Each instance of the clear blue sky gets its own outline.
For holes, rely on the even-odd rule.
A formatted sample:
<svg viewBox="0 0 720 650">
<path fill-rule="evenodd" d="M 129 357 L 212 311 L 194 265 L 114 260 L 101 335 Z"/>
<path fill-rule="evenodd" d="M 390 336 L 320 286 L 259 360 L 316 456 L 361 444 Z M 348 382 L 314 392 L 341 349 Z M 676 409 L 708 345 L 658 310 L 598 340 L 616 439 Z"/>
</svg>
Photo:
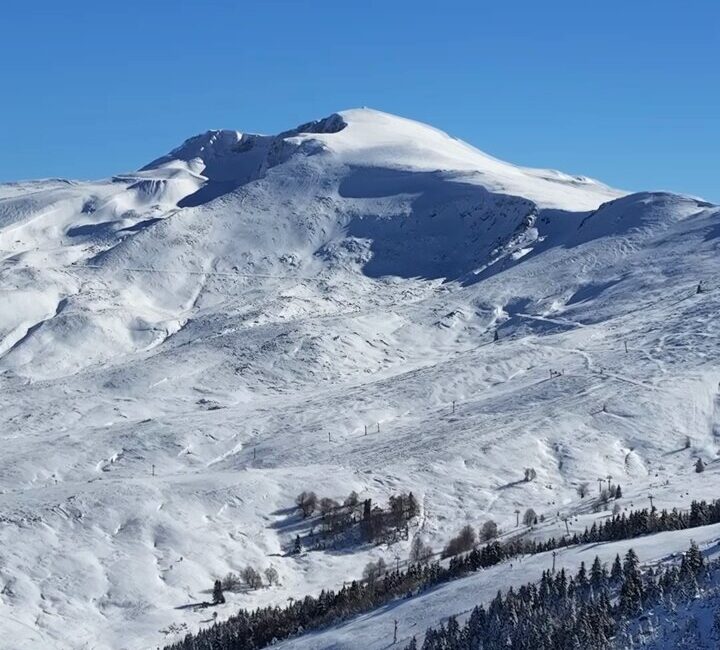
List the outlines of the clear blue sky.
<svg viewBox="0 0 720 650">
<path fill-rule="evenodd" d="M 720 3 L 714 0 L 493 1 L 446 1 L 204 0 L 36 1 L 6 2 L 1 13 L 0 180 L 53 176 L 95 178 L 138 167 L 196 133 L 213 127 L 271 134 L 341 109 L 364 105 L 428 122 L 498 157 L 517 163 L 590 175 L 626 189 L 666 189 L 695 194 L 720 202 Z"/>
</svg>

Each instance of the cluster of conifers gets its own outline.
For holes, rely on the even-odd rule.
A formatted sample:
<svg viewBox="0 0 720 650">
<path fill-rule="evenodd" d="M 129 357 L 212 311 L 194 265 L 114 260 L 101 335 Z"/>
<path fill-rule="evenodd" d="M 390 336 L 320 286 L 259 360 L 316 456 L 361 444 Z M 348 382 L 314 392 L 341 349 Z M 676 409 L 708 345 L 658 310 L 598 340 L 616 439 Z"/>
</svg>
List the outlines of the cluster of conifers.
<svg viewBox="0 0 720 650">
<path fill-rule="evenodd" d="M 540 553 L 580 543 L 612 541 L 633 538 L 652 533 L 690 528 L 720 522 L 720 499 L 710 502 L 693 502 L 689 511 L 645 509 L 613 516 L 604 523 L 595 524 L 581 534 L 559 539 L 540 541 L 517 539 L 505 542 L 495 541 L 474 549 L 466 554 L 452 558 L 446 567 L 437 562 L 426 564 L 413 564 L 404 571 L 391 571 L 374 580 L 353 582 L 337 591 L 328 590 L 315 597 L 307 596 L 283 607 L 264 607 L 252 611 L 242 610 L 225 621 L 217 623 L 166 648 L 166 650 L 254 650 L 268 646 L 277 641 L 334 624 L 383 605 L 394 599 L 413 596 L 436 585 L 520 555 Z"/>
<path fill-rule="evenodd" d="M 453 616 L 444 625 L 426 630 L 422 650 L 587 650 L 602 650 L 612 647 L 631 647 L 632 628 L 627 625 L 646 609 L 665 603 L 671 609 L 678 598 L 693 598 L 698 592 L 698 583 L 706 569 L 703 556 L 694 542 L 678 566 L 641 572 L 637 555 L 630 548 L 623 561 L 617 556 L 609 574 L 596 555 L 589 573 L 583 563 L 575 576 L 569 577 L 563 569 L 554 574 L 545 570 L 539 583 L 528 583 L 517 589 L 510 588 L 504 597 L 500 592 L 487 607 L 478 604 L 462 627 Z M 405 650 L 418 650 L 417 641 L 414 637 Z"/>
</svg>

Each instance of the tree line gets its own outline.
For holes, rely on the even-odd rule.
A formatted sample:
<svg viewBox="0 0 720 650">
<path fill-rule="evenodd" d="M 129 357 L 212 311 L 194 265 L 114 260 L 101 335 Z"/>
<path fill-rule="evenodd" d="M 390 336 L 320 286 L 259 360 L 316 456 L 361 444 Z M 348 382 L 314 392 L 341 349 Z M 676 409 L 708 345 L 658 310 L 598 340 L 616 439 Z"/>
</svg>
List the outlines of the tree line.
<svg viewBox="0 0 720 650">
<path fill-rule="evenodd" d="M 696 527 L 720 522 L 720 499 L 711 502 L 693 501 L 689 513 L 675 509 L 658 512 L 656 508 L 639 510 L 614 516 L 606 522 L 596 523 L 582 533 L 559 539 L 553 538 L 543 541 L 520 539 L 493 541 L 452 558 L 445 567 L 437 561 L 412 563 L 405 571 L 391 571 L 380 574 L 377 570 L 369 571 L 365 580 L 356 580 L 337 591 L 323 590 L 318 597 L 306 596 L 283 607 L 276 606 L 240 611 L 225 621 L 215 624 L 166 647 L 166 650 L 257 650 L 283 639 L 327 626 L 379 607 L 397 598 L 411 597 L 440 584 L 521 555 L 540 553 L 582 543 L 613 541 L 633 538 L 652 533 Z"/>
<path fill-rule="evenodd" d="M 617 647 L 633 647 L 631 622 L 643 612 L 658 604 L 672 606 L 678 598 L 694 598 L 699 592 L 699 583 L 706 575 L 705 560 L 694 541 L 678 566 L 640 571 L 638 556 L 630 548 L 622 560 L 617 555 L 609 572 L 597 555 L 588 572 L 583 561 L 575 576 L 570 576 L 562 569 L 556 573 L 545 571 L 539 583 L 530 582 L 517 589 L 511 587 L 503 596 L 500 592 L 488 606 L 476 605 L 463 627 L 451 616 L 447 623 L 427 630 L 421 648 L 426 650 L 602 650 Z M 418 650 L 417 641 L 414 637 L 404 650 Z"/>
</svg>

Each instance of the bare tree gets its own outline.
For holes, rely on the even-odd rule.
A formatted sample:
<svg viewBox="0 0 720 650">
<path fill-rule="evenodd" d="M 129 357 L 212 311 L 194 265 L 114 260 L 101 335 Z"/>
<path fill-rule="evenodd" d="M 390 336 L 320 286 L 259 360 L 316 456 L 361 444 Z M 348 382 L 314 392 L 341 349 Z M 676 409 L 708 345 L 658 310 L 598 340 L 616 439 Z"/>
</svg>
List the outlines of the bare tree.
<svg viewBox="0 0 720 650">
<path fill-rule="evenodd" d="M 420 536 L 416 536 L 412 541 L 409 556 L 409 560 L 411 563 L 422 564 L 428 563 L 433 554 L 432 548 L 427 544 L 424 541 Z"/>
<path fill-rule="evenodd" d="M 448 557 L 471 550 L 476 542 L 476 534 L 472 526 L 466 524 L 457 535 L 450 540 L 443 550 L 442 555 L 444 557 Z"/>
<path fill-rule="evenodd" d="M 363 571 L 363 577 L 367 582 L 371 583 L 378 579 L 383 574 L 386 572 L 387 566 L 383 558 L 379 558 L 376 562 L 369 562 L 365 567 Z"/>
<path fill-rule="evenodd" d="M 250 566 L 248 566 L 242 571 L 241 576 L 243 580 L 247 585 L 251 589 L 257 589 L 262 587 L 262 580 L 261 576 L 257 570 Z"/>
<path fill-rule="evenodd" d="M 482 540 L 487 541 L 494 539 L 499 535 L 499 531 L 497 523 L 493 520 L 487 520 L 482 526 L 480 530 L 480 535 Z"/>
<path fill-rule="evenodd" d="M 268 585 L 271 586 L 279 584 L 279 576 L 278 572 L 274 567 L 270 566 L 270 567 L 266 568 L 264 572 Z"/>
<path fill-rule="evenodd" d="M 243 582 L 240 576 L 232 572 L 230 572 L 222 579 L 221 584 L 223 591 L 237 592 L 242 589 Z"/>
<path fill-rule="evenodd" d="M 320 514 L 324 515 L 328 514 L 334 511 L 338 508 L 340 504 L 335 500 L 331 498 L 325 497 L 320 500 L 319 505 Z"/>
<path fill-rule="evenodd" d="M 300 509 L 304 517 L 306 518 L 313 514 L 317 506 L 317 495 L 311 491 L 302 491 L 296 498 L 296 503 Z"/>
<path fill-rule="evenodd" d="M 606 489 L 608 488 L 603 488 L 600 493 L 599 497 L 598 498 L 598 502 L 602 505 L 607 505 L 610 499 L 610 492 Z"/>
</svg>

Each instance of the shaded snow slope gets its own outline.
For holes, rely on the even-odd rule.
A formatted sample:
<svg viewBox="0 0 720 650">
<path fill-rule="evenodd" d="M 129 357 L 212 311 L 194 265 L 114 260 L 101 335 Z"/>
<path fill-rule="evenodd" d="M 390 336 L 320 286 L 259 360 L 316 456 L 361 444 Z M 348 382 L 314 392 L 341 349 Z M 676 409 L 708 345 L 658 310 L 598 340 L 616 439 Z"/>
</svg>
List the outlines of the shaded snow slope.
<svg viewBox="0 0 720 650">
<path fill-rule="evenodd" d="M 407 546 L 285 556 L 296 526 L 287 510 L 303 488 L 339 499 L 351 490 L 381 500 L 398 491 L 414 490 L 424 509 L 412 530 L 439 548 L 464 522 L 479 524 L 489 515 L 512 528 L 515 508 L 533 507 L 556 523 L 557 512 L 589 516 L 576 494 L 577 484 L 610 474 L 623 485 L 625 508 L 654 492 L 659 505 L 686 505 L 692 496 L 716 496 L 708 486 L 716 472 L 718 417 L 719 208 L 695 199 L 659 193 L 625 195 L 592 180 L 504 164 L 432 127 L 362 108 L 343 112 L 272 137 L 217 130 L 194 138 L 141 170 L 90 183 L 53 180 L 0 185 L 0 433 L 5 443 L 0 468 L 0 626 L 20 647 L 151 648 L 203 624 L 209 613 L 175 608 L 202 599 L 215 578 L 248 565 L 278 568 L 282 586 L 231 596 L 221 616 L 240 606 L 277 602 L 359 576 L 368 558 L 406 554 Z M 529 465 L 538 469 L 536 482 L 517 482 Z M 692 472 L 697 455 L 710 464 L 702 476 Z"/>
</svg>

